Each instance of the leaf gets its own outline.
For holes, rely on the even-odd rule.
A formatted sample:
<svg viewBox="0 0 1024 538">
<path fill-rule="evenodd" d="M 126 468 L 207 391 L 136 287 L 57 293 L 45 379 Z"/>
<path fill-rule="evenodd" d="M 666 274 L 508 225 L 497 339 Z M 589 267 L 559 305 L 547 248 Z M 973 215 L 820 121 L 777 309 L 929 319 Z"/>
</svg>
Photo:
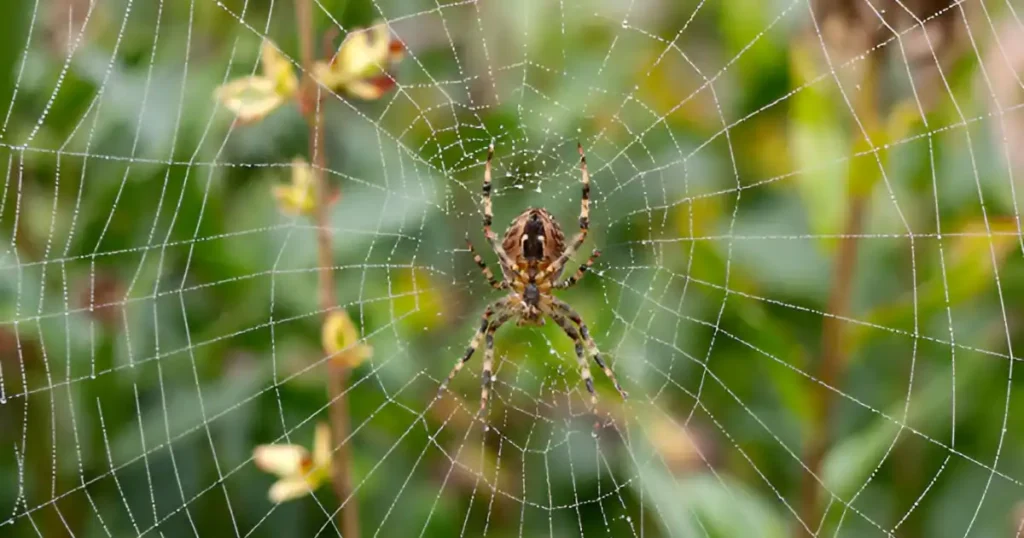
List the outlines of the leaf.
<svg viewBox="0 0 1024 538">
<path fill-rule="evenodd" d="M 234 80 L 218 88 L 215 92 L 215 96 L 227 108 L 236 114 L 238 120 L 244 123 L 248 123 L 262 119 L 286 101 L 277 91 L 277 86 L 273 80 L 262 76 L 249 76 Z"/>
<path fill-rule="evenodd" d="M 716 475 L 706 472 L 669 472 L 662 462 L 673 465 L 664 458 L 669 455 L 658 443 L 663 434 L 657 423 L 677 425 L 672 422 L 663 422 L 662 417 L 649 417 L 641 434 L 632 436 L 630 463 L 640 478 L 634 487 L 643 487 L 660 516 L 659 521 L 668 535 L 684 537 L 697 536 L 780 538 L 788 535 L 785 521 L 772 505 L 771 501 L 739 480 L 733 478 L 723 471 L 718 471 Z M 708 451 L 699 437 L 692 438 L 694 450 L 685 456 L 691 461 L 687 464 L 705 468 L 704 458 Z M 686 466 L 675 465 L 677 470 Z"/>
<path fill-rule="evenodd" d="M 394 81 L 387 73 L 390 67 L 403 58 L 403 48 L 400 42 L 391 38 L 389 27 L 384 23 L 380 23 L 370 28 L 350 32 L 334 57 L 330 62 L 318 62 L 314 65 L 313 76 L 322 84 L 336 91 L 342 91 L 364 100 L 374 100 L 379 98 L 394 85 Z"/>
<path fill-rule="evenodd" d="M 291 62 L 285 58 L 272 42 L 264 39 L 261 49 L 261 63 L 264 77 L 274 82 L 274 92 L 286 98 L 292 96 L 298 88 L 298 80 L 294 72 L 294 68 Z"/>
<path fill-rule="evenodd" d="M 891 445 L 901 427 L 892 420 L 903 418 L 906 401 L 901 398 L 891 404 L 886 412 L 889 418 L 880 416 L 859 432 L 843 436 L 841 441 L 831 448 L 825 458 L 822 474 L 822 479 L 827 489 L 840 498 L 847 499 L 864 484 Z M 932 430 L 942 422 L 949 420 L 953 392 L 948 372 L 934 376 L 923 384 L 924 388 L 914 393 L 904 423 L 920 431 Z M 971 354 L 964 358 L 958 358 L 956 373 L 958 392 L 977 386 L 980 378 L 1001 364 L 998 359 Z M 915 435 L 904 430 L 900 436 Z M 958 409 L 957 414 L 963 416 L 963 409 Z"/>
<path fill-rule="evenodd" d="M 322 343 L 324 351 L 333 361 L 343 364 L 349 368 L 356 368 L 373 354 L 373 349 L 368 345 L 361 343 L 358 330 L 345 310 L 335 310 L 328 315 L 322 326 Z"/>
<path fill-rule="evenodd" d="M 312 215 L 316 207 L 316 188 L 313 171 L 309 164 L 303 158 L 295 158 L 292 163 L 291 184 L 274 186 L 272 193 L 277 201 L 279 210 L 286 215 Z"/>
<path fill-rule="evenodd" d="M 142 420 L 146 444 L 149 450 L 167 449 L 168 434 L 175 449 L 186 443 L 201 441 L 204 425 L 211 425 L 220 420 L 230 421 L 237 408 L 246 405 L 247 399 L 258 394 L 270 380 L 271 362 L 267 360 L 252 368 L 237 372 L 202 386 L 203 402 L 201 407 L 194 385 L 183 384 L 177 387 L 167 383 L 166 406 L 159 393 L 143 411 Z M 139 456 L 141 447 L 137 428 L 126 428 L 112 443 L 112 452 L 115 465 L 131 461 Z"/>
<path fill-rule="evenodd" d="M 845 164 L 850 146 L 833 104 L 832 85 L 808 85 L 792 97 L 790 140 L 795 164 L 800 172 L 795 175 L 795 183 L 808 213 L 809 225 L 813 234 L 839 234 L 846 217 L 846 186 L 848 171 Z M 795 85 L 801 85 L 815 76 L 814 66 L 807 49 L 794 46 L 791 51 Z"/>
<path fill-rule="evenodd" d="M 787 526 L 768 500 L 739 481 L 719 472 L 717 476 L 707 473 L 700 473 L 682 477 L 677 477 L 647 468 L 641 472 L 643 485 L 653 499 L 652 503 L 659 507 L 661 516 L 658 520 L 669 536 L 705 536 L 779 538 L 787 536 Z"/>
<path fill-rule="evenodd" d="M 431 275 L 429 271 L 421 267 L 415 267 L 400 270 L 394 286 L 394 318 L 402 320 L 402 324 L 411 330 L 426 330 L 435 329 L 447 319 L 444 306 L 451 303 L 445 300 L 444 294 L 440 287 L 441 283 Z"/>
<path fill-rule="evenodd" d="M 282 104 L 293 97 L 298 88 L 298 81 L 292 65 L 279 51 L 271 41 L 264 39 L 261 50 L 262 75 L 242 77 L 231 81 L 215 90 L 215 96 L 227 108 L 236 114 L 238 121 L 248 123 L 262 119 Z"/>
<path fill-rule="evenodd" d="M 909 292 L 891 304 L 879 308 L 867 316 L 867 321 L 872 324 L 887 327 L 909 327 L 914 317 L 924 318 L 946 309 L 947 293 L 950 306 L 977 300 L 994 287 L 993 253 L 997 265 L 1002 266 L 1018 241 L 1016 223 L 1013 218 L 990 218 L 988 226 L 991 230 L 991 236 L 986 230 L 986 224 L 980 220 L 971 221 L 957 231 L 961 235 L 954 235 L 944 244 L 946 271 L 944 280 L 940 271 L 918 286 L 916 291 L 917 307 L 915 312 L 914 296 Z M 851 327 L 851 345 L 864 345 L 871 334 L 880 334 L 875 328 L 863 325 Z"/>
</svg>

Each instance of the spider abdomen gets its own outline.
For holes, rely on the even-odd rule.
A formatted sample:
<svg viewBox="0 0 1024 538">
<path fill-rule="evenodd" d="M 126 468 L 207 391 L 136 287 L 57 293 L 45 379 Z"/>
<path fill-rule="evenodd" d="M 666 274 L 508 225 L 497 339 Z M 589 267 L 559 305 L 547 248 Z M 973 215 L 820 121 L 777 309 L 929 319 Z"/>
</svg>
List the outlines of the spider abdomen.
<svg viewBox="0 0 1024 538">
<path fill-rule="evenodd" d="M 502 247 L 519 266 L 542 269 L 552 263 L 565 250 L 564 235 L 558 222 L 548 211 L 542 208 L 531 208 L 523 212 L 512 221 L 505 234 Z"/>
</svg>

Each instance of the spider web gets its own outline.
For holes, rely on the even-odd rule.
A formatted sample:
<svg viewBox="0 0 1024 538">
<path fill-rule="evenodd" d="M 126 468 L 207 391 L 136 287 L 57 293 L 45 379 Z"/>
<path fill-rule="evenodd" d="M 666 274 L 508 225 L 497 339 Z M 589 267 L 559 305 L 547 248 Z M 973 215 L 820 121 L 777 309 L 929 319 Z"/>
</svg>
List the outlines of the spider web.
<svg viewBox="0 0 1024 538">
<path fill-rule="evenodd" d="M 270 192 L 305 145 L 296 110 L 279 111 L 256 128 L 235 126 L 210 97 L 217 84 L 259 70 L 259 43 L 267 36 L 296 64 L 293 7 L 288 1 L 64 1 L 26 3 L 0 142 L 7 172 L 0 209 L 5 246 L 0 263 L 0 528 L 14 536 L 338 535 L 338 505 L 358 501 L 363 536 L 564 536 L 990 536 L 1020 534 L 1014 510 L 1023 480 L 1014 385 L 1014 315 L 1023 251 L 1015 186 L 1020 174 L 1022 9 L 1011 1 L 965 0 L 884 28 L 882 39 L 844 55 L 826 45 L 834 30 L 810 15 L 821 6 L 804 1 L 742 2 L 375 1 L 359 7 L 314 1 L 321 30 L 352 31 L 342 11 L 385 21 L 407 50 L 392 91 L 374 104 L 327 96 L 327 176 L 344 194 L 330 213 L 340 304 L 351 313 L 375 356 L 354 372 L 345 395 L 352 408 L 353 495 L 339 502 L 326 486 L 311 497 L 275 506 L 265 498 L 272 479 L 255 469 L 251 451 L 258 443 L 310 443 L 314 424 L 328 420 L 316 296 L 314 225 L 276 212 Z M 495 223 L 505 223 L 527 206 L 546 206 L 572 234 L 579 207 L 578 140 L 586 151 L 592 179 L 591 236 L 575 263 L 592 247 L 604 253 L 577 288 L 560 294 L 581 313 L 630 397 L 623 403 L 595 367 L 600 402 L 595 426 L 569 340 L 556 328 L 503 328 L 496 337 L 496 374 L 487 422 L 476 420 L 481 357 L 474 358 L 441 399 L 433 393 L 468 341 L 491 294 L 461 240 L 467 229 L 493 270 L 497 261 L 483 246 L 478 195 L 487 146 L 495 143 Z M 856 104 L 865 65 L 888 57 L 885 79 L 908 107 L 913 127 L 887 139 Z M 852 238 L 860 247 L 850 309 L 834 311 L 829 296 L 838 245 Z M 850 356 L 839 381 L 824 380 L 819 360 L 821 327 L 832 322 L 844 331 Z M 804 451 L 818 390 L 833 400 L 829 449 L 818 467 Z M 877 175 L 862 230 L 844 230 L 846 183 L 857 174 Z M 925 31 L 942 20 L 960 34 L 964 60 L 943 62 L 945 41 Z M 808 479 L 819 492 L 816 519 L 808 519 L 799 491 Z M 885 10 L 858 1 L 875 31 Z M 786 51 L 804 71 L 787 74 Z M 828 128 L 823 113 L 849 129 Z M 920 13 L 896 1 L 888 9 Z"/>
</svg>

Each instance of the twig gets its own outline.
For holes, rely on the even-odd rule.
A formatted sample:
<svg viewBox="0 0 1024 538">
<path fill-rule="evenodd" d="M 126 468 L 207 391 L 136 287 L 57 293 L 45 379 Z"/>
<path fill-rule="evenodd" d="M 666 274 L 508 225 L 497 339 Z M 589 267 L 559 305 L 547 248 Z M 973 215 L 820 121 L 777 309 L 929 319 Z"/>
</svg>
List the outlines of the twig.
<svg viewBox="0 0 1024 538">
<path fill-rule="evenodd" d="M 833 280 L 827 310 L 831 315 L 824 318 L 822 326 L 821 355 L 817 377 L 822 384 L 815 384 L 812 402 L 812 419 L 804 460 L 810 472 L 804 474 L 801 489 L 801 511 L 803 522 L 811 528 L 818 523 L 821 517 L 818 501 L 818 480 L 829 444 L 829 428 L 831 424 L 834 400 L 831 389 L 836 388 L 844 373 L 848 359 L 843 319 L 847 319 L 858 246 L 857 235 L 861 233 L 866 202 L 865 197 L 851 194 L 848 209 L 848 214 L 835 264 Z M 802 526 L 797 526 L 799 536 L 804 536 Z"/>
<path fill-rule="evenodd" d="M 326 167 L 323 120 L 324 116 L 321 108 L 320 89 L 313 79 L 313 37 L 315 30 L 313 25 L 311 0 L 296 0 L 296 16 L 300 41 L 301 62 L 304 73 L 299 96 L 300 107 L 309 127 L 309 149 L 316 186 L 316 203 L 315 214 L 319 267 L 318 278 L 319 304 L 325 316 L 337 308 L 335 286 L 332 270 L 332 240 L 328 219 L 328 188 L 323 172 Z M 332 485 L 341 508 L 338 513 L 340 527 L 345 538 L 356 538 L 360 536 L 357 498 L 352 495 L 351 466 L 351 454 L 348 439 L 350 431 L 349 409 L 346 392 L 348 368 L 340 362 L 327 360 L 328 376 L 329 418 L 331 426 L 332 445 L 336 448 L 332 459 Z"/>
<path fill-rule="evenodd" d="M 812 417 L 806 442 L 804 460 L 809 471 L 802 476 L 800 519 L 811 529 L 824 524 L 819 502 L 819 482 L 830 439 L 830 427 L 833 423 L 834 391 L 840 386 L 848 363 L 849 347 L 846 342 L 845 321 L 848 317 L 860 236 L 873 182 L 854 176 L 858 170 L 851 165 L 847 198 L 847 214 L 835 262 L 829 298 L 826 310 L 830 315 L 824 318 L 822 324 L 821 349 L 817 377 L 820 383 L 813 386 L 812 405 Z M 879 61 L 872 55 L 866 61 L 866 69 L 853 105 L 854 111 L 865 131 L 870 134 L 877 133 L 880 125 L 877 96 L 877 85 L 879 81 Z M 797 525 L 796 538 L 806 536 L 804 527 Z"/>
</svg>

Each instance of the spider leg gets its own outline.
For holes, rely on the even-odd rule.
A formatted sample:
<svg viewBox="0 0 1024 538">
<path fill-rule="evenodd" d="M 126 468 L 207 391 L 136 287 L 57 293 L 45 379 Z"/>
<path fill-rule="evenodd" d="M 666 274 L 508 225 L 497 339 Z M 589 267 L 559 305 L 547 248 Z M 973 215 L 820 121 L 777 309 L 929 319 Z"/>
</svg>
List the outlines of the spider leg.
<svg viewBox="0 0 1024 538">
<path fill-rule="evenodd" d="M 582 186 L 581 205 L 579 220 L 580 230 L 557 259 L 548 267 L 537 276 L 538 280 L 550 275 L 559 273 L 564 265 L 576 252 L 586 239 L 589 229 L 589 212 L 590 178 L 582 146 L 578 142 L 578 150 L 580 155 L 581 179 Z"/>
<path fill-rule="evenodd" d="M 590 334 L 587 326 L 580 315 L 570 305 L 559 299 L 552 297 L 552 303 L 574 323 L 579 326 L 581 337 L 588 351 L 607 377 L 611 380 L 623 399 L 628 398 L 628 393 L 622 389 L 611 368 L 605 363 L 597 346 Z"/>
<path fill-rule="evenodd" d="M 481 381 L 481 387 L 480 408 L 477 416 L 483 416 L 486 410 L 489 398 L 491 382 L 493 378 L 493 344 L 494 334 L 498 328 L 511 318 L 511 313 L 505 313 L 493 321 L 487 329 L 485 339 L 486 344 Z"/>
<path fill-rule="evenodd" d="M 483 260 L 476 251 L 467 233 L 466 238 L 466 242 L 474 261 L 482 272 L 492 288 L 497 289 L 504 289 L 508 287 L 508 283 L 503 280 L 499 282 Z"/>
<path fill-rule="evenodd" d="M 601 253 L 599 250 L 595 249 L 586 263 L 580 266 L 573 276 L 561 282 L 557 283 L 554 287 L 558 289 L 566 289 L 575 285 L 593 265 L 597 257 L 599 257 Z"/>
<path fill-rule="evenodd" d="M 579 333 L 570 321 L 565 315 L 554 311 L 549 311 L 548 314 L 562 329 L 570 339 L 574 340 L 577 360 L 581 376 L 590 395 L 591 408 L 596 408 L 597 404 L 597 398 L 590 369 L 584 353 L 584 343 Z"/>
<path fill-rule="evenodd" d="M 440 398 L 444 391 L 452 380 L 470 359 L 479 345 L 481 340 L 486 333 L 492 317 L 496 311 L 504 311 L 507 304 L 507 299 L 503 298 L 489 305 L 483 314 L 480 327 L 474 335 L 470 343 L 462 357 L 458 360 L 444 382 L 439 386 L 437 397 Z"/>
<path fill-rule="evenodd" d="M 498 257 L 501 264 L 504 268 L 511 269 L 515 268 L 515 263 L 503 249 L 497 236 L 491 227 L 493 219 L 493 211 L 491 195 L 492 185 L 491 179 L 492 175 L 491 162 L 493 158 L 494 150 L 493 141 L 488 150 L 488 154 L 485 166 L 484 180 L 482 189 L 484 210 L 483 221 L 483 228 L 485 236 L 492 249 Z"/>
</svg>

